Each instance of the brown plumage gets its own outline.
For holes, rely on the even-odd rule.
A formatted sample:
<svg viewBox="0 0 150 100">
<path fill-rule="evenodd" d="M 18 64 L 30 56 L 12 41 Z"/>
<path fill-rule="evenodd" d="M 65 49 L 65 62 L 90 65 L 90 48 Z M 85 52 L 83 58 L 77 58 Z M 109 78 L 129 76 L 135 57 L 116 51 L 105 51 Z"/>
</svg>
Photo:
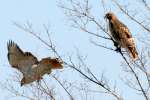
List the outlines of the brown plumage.
<svg viewBox="0 0 150 100">
<path fill-rule="evenodd" d="M 105 16 L 105 18 L 107 18 L 109 22 L 109 29 L 112 37 L 115 42 L 117 43 L 118 47 L 126 48 L 126 49 L 131 57 L 134 62 L 138 57 L 138 53 L 136 49 L 134 39 L 133 39 L 131 34 L 127 26 L 122 23 L 122 22 L 118 20 L 116 16 L 111 12 L 108 12 Z"/>
<path fill-rule="evenodd" d="M 28 84 L 37 80 L 38 81 L 43 78 L 41 77 L 46 74 L 50 74 L 51 73 L 51 69 L 59 69 L 63 68 L 62 63 L 63 62 L 61 62 L 56 58 L 49 58 L 51 57 L 44 58 L 40 61 L 38 61 L 38 59 L 33 55 L 29 52 L 23 52 L 16 43 L 15 43 L 11 41 L 9 41 L 7 45 L 8 47 L 8 60 L 10 64 L 12 67 L 18 69 L 21 73 L 22 71 L 23 77 L 21 81 L 21 86 L 27 84 Z"/>
</svg>

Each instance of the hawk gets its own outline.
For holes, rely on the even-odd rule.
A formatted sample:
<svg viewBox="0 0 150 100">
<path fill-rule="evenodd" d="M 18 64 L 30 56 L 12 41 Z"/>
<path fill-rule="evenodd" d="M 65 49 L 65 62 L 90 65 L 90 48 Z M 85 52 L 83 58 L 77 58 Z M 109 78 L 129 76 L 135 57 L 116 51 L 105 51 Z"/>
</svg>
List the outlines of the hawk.
<svg viewBox="0 0 150 100">
<path fill-rule="evenodd" d="M 133 39 L 131 34 L 127 26 L 122 23 L 122 22 L 118 20 L 116 16 L 111 12 L 107 12 L 109 13 L 106 13 L 105 18 L 107 18 L 109 23 L 109 29 L 111 34 L 110 34 L 115 43 L 115 45 L 117 48 L 121 48 L 121 47 L 126 49 L 128 52 L 133 61 L 135 61 L 138 57 L 138 53 L 136 49 L 134 39 Z"/>
<path fill-rule="evenodd" d="M 31 83 L 37 80 L 38 81 L 43 78 L 41 77 L 46 74 L 50 74 L 52 69 L 59 69 L 63 68 L 62 63 L 62 62 L 57 59 L 59 58 L 49 58 L 51 57 L 44 58 L 40 61 L 38 61 L 38 60 L 34 55 L 29 52 L 24 52 L 20 49 L 18 45 L 12 41 L 10 41 L 7 43 L 8 51 L 8 60 L 11 66 L 14 68 L 18 69 L 23 75 L 23 77 L 21 81 L 21 86 L 23 86 L 23 85 Z"/>
</svg>

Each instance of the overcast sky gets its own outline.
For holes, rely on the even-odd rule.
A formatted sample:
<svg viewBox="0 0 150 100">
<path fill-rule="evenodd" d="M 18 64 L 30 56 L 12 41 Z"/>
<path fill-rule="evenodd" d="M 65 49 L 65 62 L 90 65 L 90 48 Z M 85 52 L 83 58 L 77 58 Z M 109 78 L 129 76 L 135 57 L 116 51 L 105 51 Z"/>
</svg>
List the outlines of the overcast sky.
<svg viewBox="0 0 150 100">
<path fill-rule="evenodd" d="M 50 26 L 50 30 L 52 33 L 52 39 L 56 43 L 58 51 L 60 51 L 61 56 L 65 57 L 69 54 L 74 54 L 76 50 L 74 49 L 78 48 L 80 52 L 84 55 L 87 55 L 87 61 L 93 68 L 92 70 L 96 70 L 100 72 L 100 73 L 105 72 L 106 77 L 113 83 L 117 82 L 116 83 L 121 90 L 120 92 L 121 92 L 123 96 L 127 100 L 140 100 L 140 96 L 134 95 L 134 91 L 125 86 L 123 82 L 120 80 L 122 76 L 121 74 L 123 70 L 123 69 L 120 62 L 122 59 L 119 54 L 113 52 L 102 48 L 97 47 L 90 43 L 89 40 L 93 37 L 88 34 L 81 32 L 78 30 L 71 27 L 70 28 L 70 23 L 67 19 L 67 18 L 64 14 L 62 9 L 61 9 L 57 6 L 57 2 L 54 0 L 0 0 L 0 41 L 1 39 L 0 46 L 1 50 L 0 51 L 0 69 L 1 75 L 0 79 L 3 81 L 10 78 L 11 77 L 12 69 L 9 65 L 8 63 L 7 56 L 7 42 L 8 40 L 12 40 L 16 42 L 22 49 L 26 51 L 30 51 L 40 59 L 43 57 L 46 57 L 50 55 L 53 56 L 41 42 L 35 38 L 23 31 L 16 27 L 12 22 L 14 21 L 18 23 L 23 24 L 27 22 L 28 21 L 33 24 L 34 29 L 42 36 L 46 39 L 47 39 L 46 35 L 44 33 L 43 24 L 48 25 Z M 0 100 L 5 99 L 9 97 L 8 92 L 0 88 Z M 126 21 L 125 17 L 120 14 L 119 15 L 119 11 L 114 11 L 117 15 L 121 17 L 122 21 L 124 18 L 124 21 L 127 25 L 132 26 L 131 22 Z M 109 100 L 111 99 L 104 97 L 102 94 L 102 98 L 105 98 L 105 100 Z M 93 4 L 97 5 L 97 2 L 93 2 Z M 99 13 L 98 9 L 94 11 Z M 134 29 L 132 29 L 133 32 L 137 31 Z M 94 69 L 94 65 L 95 67 L 96 68 L 100 67 L 98 68 L 100 69 Z M 97 98 L 97 100 L 101 99 Z M 135 32 L 134 35 L 136 34 Z"/>
</svg>

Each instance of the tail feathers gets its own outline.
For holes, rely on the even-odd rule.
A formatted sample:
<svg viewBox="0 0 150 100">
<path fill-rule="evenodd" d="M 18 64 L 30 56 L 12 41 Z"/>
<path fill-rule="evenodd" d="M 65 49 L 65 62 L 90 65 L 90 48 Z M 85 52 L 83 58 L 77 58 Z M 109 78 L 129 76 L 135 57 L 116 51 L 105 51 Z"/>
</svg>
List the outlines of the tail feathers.
<svg viewBox="0 0 150 100">
<path fill-rule="evenodd" d="M 41 60 L 41 63 L 48 65 L 51 65 L 51 68 L 54 69 L 62 69 L 63 67 L 62 63 L 63 64 L 64 63 L 58 60 L 60 59 L 55 58 L 51 59 L 53 58 L 45 58 Z"/>
<path fill-rule="evenodd" d="M 56 59 L 52 59 L 51 63 L 52 65 L 52 69 L 62 69 L 63 67 L 62 62 L 61 62 Z"/>
<path fill-rule="evenodd" d="M 138 52 L 137 52 L 135 47 L 128 47 L 128 50 L 131 57 L 133 61 L 137 60 L 138 58 Z"/>
</svg>

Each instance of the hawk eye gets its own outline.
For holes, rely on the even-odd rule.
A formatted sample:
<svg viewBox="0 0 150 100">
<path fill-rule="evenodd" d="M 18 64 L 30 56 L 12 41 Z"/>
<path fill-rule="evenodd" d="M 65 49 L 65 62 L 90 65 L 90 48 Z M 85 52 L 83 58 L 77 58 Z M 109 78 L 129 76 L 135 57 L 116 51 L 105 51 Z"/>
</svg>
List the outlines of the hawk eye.
<svg viewBox="0 0 150 100">
<path fill-rule="evenodd" d="M 108 13 L 107 13 L 105 17 L 106 18 L 109 20 L 113 19 L 112 18 L 112 14 Z"/>
<path fill-rule="evenodd" d="M 108 14 L 107 17 L 108 19 L 112 19 L 112 18 L 111 14 Z"/>
</svg>

